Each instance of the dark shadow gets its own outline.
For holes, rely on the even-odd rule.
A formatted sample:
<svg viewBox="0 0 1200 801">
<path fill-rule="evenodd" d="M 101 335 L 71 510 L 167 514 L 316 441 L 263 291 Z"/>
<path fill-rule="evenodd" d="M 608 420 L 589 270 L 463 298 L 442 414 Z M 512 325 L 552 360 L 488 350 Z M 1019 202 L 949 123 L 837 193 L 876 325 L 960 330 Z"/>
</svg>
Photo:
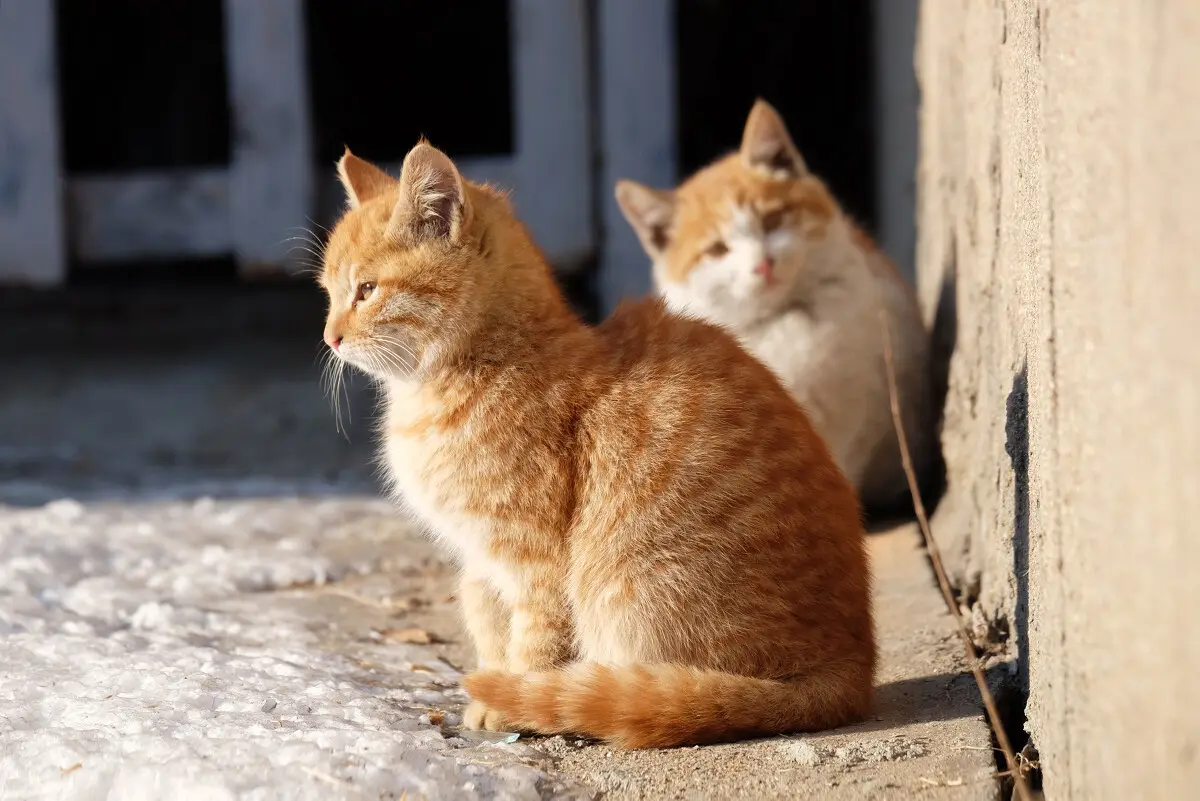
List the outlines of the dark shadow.
<svg viewBox="0 0 1200 801">
<path fill-rule="evenodd" d="M 56 49 L 64 167 L 70 172 L 111 173 L 132 170 L 228 165 L 230 155 L 230 118 L 225 59 L 225 23 L 220 2 L 161 3 L 156 0 L 110 0 L 101 4 L 86 0 L 60 0 L 55 5 Z"/>
<path fill-rule="evenodd" d="M 934 407 L 939 411 L 937 423 L 940 428 L 948 390 L 950 360 L 956 347 L 957 333 L 957 245 L 955 233 L 951 230 L 947 245 L 936 309 L 931 331 L 931 369 Z"/>
<path fill-rule="evenodd" d="M 932 517 L 947 488 L 946 465 L 941 444 L 941 434 L 949 381 L 949 364 L 956 346 L 957 334 L 956 288 L 957 280 L 957 260 L 956 239 L 952 231 L 947 244 L 934 320 L 930 333 L 931 344 L 930 359 L 931 404 L 934 416 L 929 422 L 936 431 L 935 446 L 925 470 L 917 476 L 918 488 L 927 514 Z M 910 493 L 906 491 L 892 503 L 864 509 L 864 517 L 869 532 L 886 530 L 915 519 L 914 507 Z"/>
<path fill-rule="evenodd" d="M 1019 373 L 1014 377 L 1011 390 L 1006 401 L 1005 450 L 1010 459 L 1014 477 L 1013 571 L 1016 579 L 1017 593 L 1015 621 L 1020 668 L 1019 679 L 1022 688 L 1028 688 L 1028 634 L 1029 518 L 1030 508 L 1028 478 L 1029 451 L 1027 366 L 1023 364 Z"/>
<path fill-rule="evenodd" d="M 1027 364 L 1023 362 L 1021 369 L 1013 379 L 1012 386 L 1006 401 L 1005 449 L 1012 466 L 1014 478 L 1014 512 L 1012 549 L 1013 567 L 1017 593 L 1014 618 L 1018 660 L 1017 690 L 1027 696 L 1029 684 L 1029 522 L 1030 508 L 1029 485 L 1029 430 Z M 1022 707 L 1019 721 L 1024 721 L 1024 711 Z"/>
<path fill-rule="evenodd" d="M 422 134 L 454 157 L 510 154 L 515 147 L 509 2 L 470 3 L 344 2 L 337 0 L 305 0 L 304 11 L 315 155 L 319 165 L 331 165 L 349 144 L 357 154 L 373 160 L 399 161 Z M 438 80 L 418 80 L 412 75 L 417 65 L 437 65 Z"/>
<path fill-rule="evenodd" d="M 957 344 L 957 244 L 955 233 L 951 230 L 945 252 L 937 303 L 931 331 L 931 395 L 936 417 L 934 423 L 937 433 L 938 446 L 934 450 L 934 456 L 922 490 L 922 495 L 931 516 L 947 489 L 947 470 L 941 443 L 945 407 L 948 394 L 950 361 Z"/>
<path fill-rule="evenodd" d="M 875 706 L 872 715 L 865 721 L 838 730 L 849 732 L 866 732 L 890 729 L 909 724 L 979 717 L 983 710 L 982 702 L 973 678 L 967 673 L 945 673 L 895 681 L 879 685 L 876 689 Z"/>
</svg>

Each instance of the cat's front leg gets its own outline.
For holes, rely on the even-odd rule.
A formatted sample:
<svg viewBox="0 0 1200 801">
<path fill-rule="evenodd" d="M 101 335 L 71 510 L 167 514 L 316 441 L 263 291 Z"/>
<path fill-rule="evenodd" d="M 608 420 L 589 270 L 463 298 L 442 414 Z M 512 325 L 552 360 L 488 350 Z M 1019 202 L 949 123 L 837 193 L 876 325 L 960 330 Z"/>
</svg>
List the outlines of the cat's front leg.
<svg viewBox="0 0 1200 801">
<path fill-rule="evenodd" d="M 507 653 L 509 638 L 511 610 L 490 583 L 484 579 L 466 572 L 460 581 L 459 594 L 466 627 L 474 644 L 479 668 L 505 669 L 507 662 Z"/>
<path fill-rule="evenodd" d="M 474 644 L 479 668 L 505 670 L 507 666 L 507 655 L 510 638 L 510 626 L 511 610 L 492 586 L 485 579 L 465 573 L 460 583 L 459 596 L 466 626 Z M 463 722 L 467 729 L 504 730 L 504 721 L 494 710 L 490 710 L 480 702 L 472 700 L 464 713 Z"/>
<path fill-rule="evenodd" d="M 555 571 L 548 570 L 530 577 L 521 588 L 512 612 L 507 671 L 515 673 L 547 670 L 567 664 L 574 659 L 574 633 L 572 615 L 561 585 L 554 577 L 562 574 Z"/>
</svg>

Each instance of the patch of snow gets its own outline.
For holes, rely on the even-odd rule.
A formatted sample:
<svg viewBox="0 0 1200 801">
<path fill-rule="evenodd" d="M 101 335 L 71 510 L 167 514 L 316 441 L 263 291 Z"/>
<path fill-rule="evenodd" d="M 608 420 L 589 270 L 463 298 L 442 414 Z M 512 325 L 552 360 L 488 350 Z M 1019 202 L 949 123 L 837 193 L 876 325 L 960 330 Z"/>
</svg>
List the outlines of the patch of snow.
<svg viewBox="0 0 1200 801">
<path fill-rule="evenodd" d="M 0 795 L 7 799 L 222 801 L 236 799 L 541 798 L 555 786 L 524 743 L 480 743 L 444 734 L 428 717 L 429 708 L 457 708 L 465 699 L 454 671 L 396 672 L 394 684 L 371 681 L 349 656 L 323 650 L 312 626 L 274 590 L 322 583 L 371 566 L 370 560 L 335 556 L 355 535 L 355 520 L 394 513 L 384 502 L 356 498 L 90 506 L 62 500 L 37 509 L 0 508 Z"/>
</svg>

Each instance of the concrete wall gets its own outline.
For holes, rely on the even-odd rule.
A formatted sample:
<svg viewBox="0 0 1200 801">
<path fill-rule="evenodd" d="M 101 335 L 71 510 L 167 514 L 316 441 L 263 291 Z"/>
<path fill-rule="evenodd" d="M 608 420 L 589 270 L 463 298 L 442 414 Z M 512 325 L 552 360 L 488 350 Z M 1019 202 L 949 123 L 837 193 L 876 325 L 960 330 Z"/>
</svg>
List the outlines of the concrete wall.
<svg viewBox="0 0 1200 801">
<path fill-rule="evenodd" d="M 918 205 L 918 281 L 924 306 L 944 346 L 952 343 L 943 437 L 950 487 L 935 516 L 935 531 L 950 555 L 958 585 L 978 598 L 982 619 L 1021 653 L 1019 678 L 1029 686 L 1028 725 L 1041 756 L 1049 799 L 1186 798 L 1200 788 L 1200 684 L 1193 675 L 1200 660 L 1200 531 L 1195 530 L 1200 469 L 1200 4 L 1195 0 L 922 0 L 917 60 L 922 96 Z"/>
</svg>

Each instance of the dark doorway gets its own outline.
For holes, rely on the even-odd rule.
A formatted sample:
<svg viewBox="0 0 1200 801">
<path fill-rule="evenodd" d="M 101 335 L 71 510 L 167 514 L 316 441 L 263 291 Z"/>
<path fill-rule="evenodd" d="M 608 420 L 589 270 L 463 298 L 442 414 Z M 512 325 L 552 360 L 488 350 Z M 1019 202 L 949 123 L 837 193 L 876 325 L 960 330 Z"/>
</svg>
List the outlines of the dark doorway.
<svg viewBox="0 0 1200 801">
<path fill-rule="evenodd" d="M 849 213 L 873 230 L 875 223 L 872 72 L 873 65 L 872 16 L 869 0 L 842 0 L 838 2 L 797 2 L 793 0 L 677 0 L 679 168 L 682 176 L 737 148 L 748 111 L 759 96 L 778 108 L 811 169 L 824 178 Z"/>
<path fill-rule="evenodd" d="M 465 3 L 349 2 L 342 0 L 307 0 L 305 11 L 315 148 L 319 163 L 327 165 L 341 155 L 345 144 L 367 159 L 398 162 L 422 134 L 453 157 L 509 154 L 513 149 L 513 131 L 509 3 L 504 0 L 487 0 Z"/>
</svg>

